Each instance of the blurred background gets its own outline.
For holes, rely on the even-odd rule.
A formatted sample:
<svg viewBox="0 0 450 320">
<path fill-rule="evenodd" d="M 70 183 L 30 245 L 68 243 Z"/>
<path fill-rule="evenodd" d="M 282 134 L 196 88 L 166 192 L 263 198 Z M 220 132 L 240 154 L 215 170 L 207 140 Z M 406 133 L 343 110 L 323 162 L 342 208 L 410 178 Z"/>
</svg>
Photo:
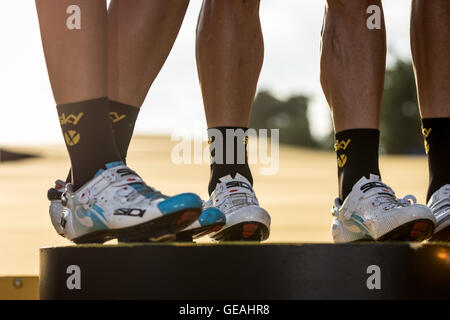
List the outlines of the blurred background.
<svg viewBox="0 0 450 320">
<path fill-rule="evenodd" d="M 337 193 L 335 154 L 332 149 L 333 137 L 330 112 L 321 90 L 319 79 L 319 63 L 320 35 L 325 1 L 309 0 L 263 0 L 261 4 L 261 20 L 265 41 L 265 58 L 251 119 L 251 128 L 280 128 L 280 171 L 274 176 L 261 176 L 256 165 L 254 170 L 255 186 L 260 202 L 272 215 L 272 232 L 269 242 L 330 242 L 331 205 Z M 38 247 L 71 244 L 53 231 L 48 216 L 47 190 L 55 179 L 66 177 L 70 165 L 65 150 L 45 65 L 34 1 L 0 1 L 0 27 L 2 38 L 2 49 L 0 53 L 0 151 L 0 274 L 38 274 Z M 149 92 L 136 125 L 136 135 L 131 144 L 128 163 L 144 177 L 149 184 L 169 194 L 192 191 L 207 198 L 208 165 L 174 165 L 170 159 L 170 151 L 175 142 L 169 138 L 175 131 L 201 135 L 206 129 L 201 94 L 197 78 L 195 59 L 195 29 L 201 1 L 191 0 L 183 25 L 169 58 Z M 384 180 L 400 194 L 413 193 L 422 203 L 425 199 L 427 175 L 409 44 L 410 0 L 385 0 L 384 4 L 388 42 L 388 56 L 381 130 L 381 168 Z M 27 159 L 17 160 L 23 153 Z"/>
</svg>

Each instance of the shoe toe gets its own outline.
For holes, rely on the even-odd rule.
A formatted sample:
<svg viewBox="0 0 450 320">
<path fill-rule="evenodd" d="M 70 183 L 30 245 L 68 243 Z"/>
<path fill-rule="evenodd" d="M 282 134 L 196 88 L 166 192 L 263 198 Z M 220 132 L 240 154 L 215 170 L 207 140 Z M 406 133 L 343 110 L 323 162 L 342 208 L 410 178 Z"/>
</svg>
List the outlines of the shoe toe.
<svg viewBox="0 0 450 320">
<path fill-rule="evenodd" d="M 221 223 L 225 224 L 226 222 L 226 218 L 224 214 L 218 209 L 213 207 L 211 207 L 204 210 L 198 220 L 201 226 L 206 226 Z"/>
<path fill-rule="evenodd" d="M 169 214 L 171 213 L 189 209 L 202 209 L 202 202 L 199 196 L 195 194 L 191 193 L 184 193 L 168 198 L 161 202 L 157 205 L 162 214 Z"/>
<path fill-rule="evenodd" d="M 431 210 L 427 206 L 419 204 L 415 204 L 410 206 L 408 210 L 408 214 L 412 217 L 416 219 L 427 219 L 432 220 L 435 224 L 435 218 Z"/>
</svg>

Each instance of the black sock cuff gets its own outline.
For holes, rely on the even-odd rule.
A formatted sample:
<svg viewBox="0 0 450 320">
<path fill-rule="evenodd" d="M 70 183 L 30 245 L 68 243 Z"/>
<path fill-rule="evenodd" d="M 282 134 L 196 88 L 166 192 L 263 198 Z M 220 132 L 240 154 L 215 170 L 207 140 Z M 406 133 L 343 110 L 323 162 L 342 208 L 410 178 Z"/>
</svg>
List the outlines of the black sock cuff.
<svg viewBox="0 0 450 320">
<path fill-rule="evenodd" d="M 242 129 L 246 134 L 249 128 L 247 127 L 228 126 L 221 126 L 219 127 L 211 127 L 207 129 L 209 139 L 211 137 L 211 133 L 213 130 L 217 130 L 221 132 L 221 133 L 225 138 L 227 129 L 234 130 Z"/>
<path fill-rule="evenodd" d="M 422 133 L 425 139 L 429 142 L 433 139 L 443 139 L 448 140 L 450 137 L 450 118 L 423 118 L 422 121 Z"/>
<path fill-rule="evenodd" d="M 339 154 L 343 152 L 351 152 L 351 150 L 358 150 L 358 153 L 364 158 L 364 152 L 370 152 L 367 156 L 372 156 L 374 152 L 378 155 L 379 144 L 380 138 L 380 131 L 377 129 L 367 129 L 352 129 L 341 131 L 335 134 L 335 142 L 334 147 L 336 152 Z"/>
<path fill-rule="evenodd" d="M 111 100 L 108 100 L 110 111 L 111 120 L 114 122 L 115 119 L 120 119 L 121 114 L 122 115 L 126 115 L 126 119 L 128 123 L 132 123 L 134 124 L 138 116 L 140 109 L 140 108 L 130 105 L 115 101 Z M 113 112 L 118 113 L 115 115 L 111 113 L 115 113 Z"/>
<path fill-rule="evenodd" d="M 355 129 L 349 129 L 340 131 L 335 134 L 335 138 L 338 139 L 342 139 L 343 137 L 352 136 L 356 136 L 356 137 L 360 135 L 362 136 L 371 135 L 369 136 L 375 135 L 379 137 L 380 133 L 379 129 L 367 128 L 359 128 Z"/>
<path fill-rule="evenodd" d="M 80 108 L 80 112 L 85 110 L 86 106 L 92 105 L 93 106 L 99 108 L 97 107 L 102 107 L 107 108 L 108 106 L 108 101 L 107 97 L 102 97 L 98 98 L 92 99 L 62 104 L 58 104 L 56 107 L 59 113 L 67 111 L 65 110 L 70 108 L 70 112 L 77 112 Z"/>
<path fill-rule="evenodd" d="M 103 121 L 107 121 L 109 109 L 108 101 L 106 97 L 99 98 L 81 101 L 64 104 L 60 104 L 56 106 L 60 124 L 63 131 L 65 130 L 83 127 L 84 128 L 90 127 L 95 128 L 96 123 L 103 123 Z"/>
<path fill-rule="evenodd" d="M 440 125 L 438 124 L 446 125 L 450 121 L 450 117 L 439 117 L 437 118 L 423 118 L 421 119 L 422 123 L 422 125 L 427 126 L 429 126 L 435 124 Z"/>
</svg>

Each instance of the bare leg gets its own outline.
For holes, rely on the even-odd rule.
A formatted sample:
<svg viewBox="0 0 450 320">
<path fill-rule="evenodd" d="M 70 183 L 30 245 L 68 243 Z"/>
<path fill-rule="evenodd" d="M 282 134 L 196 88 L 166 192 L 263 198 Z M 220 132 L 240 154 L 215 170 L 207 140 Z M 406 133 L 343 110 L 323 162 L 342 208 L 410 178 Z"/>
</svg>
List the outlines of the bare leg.
<svg viewBox="0 0 450 320">
<path fill-rule="evenodd" d="M 108 12 L 108 23 L 109 27 L 108 36 L 108 96 L 111 100 L 137 107 L 141 106 L 151 85 L 161 69 L 172 47 L 182 23 L 188 5 L 190 0 L 129 0 L 125 1 L 119 0 L 112 0 Z"/>
<path fill-rule="evenodd" d="M 336 132 L 357 128 L 378 128 L 385 73 L 386 39 L 384 21 L 381 30 L 369 30 L 366 25 L 366 10 L 370 5 L 375 4 L 381 8 L 381 0 L 366 0 L 350 1 L 328 0 L 322 39 L 321 72 L 321 81 L 323 90 L 332 111 L 334 124 Z"/>
<path fill-rule="evenodd" d="M 107 44 L 106 30 L 107 26 L 106 11 L 106 2 L 102 0 L 77 0 L 73 1 L 65 0 L 35 0 L 38 13 L 43 46 L 50 80 L 56 103 L 61 104 L 86 100 L 107 96 L 106 73 L 107 67 L 106 60 Z M 66 26 L 66 19 L 70 16 L 65 12 L 69 6 L 74 4 L 79 6 L 81 10 L 81 30 L 69 30 Z"/>
<path fill-rule="evenodd" d="M 450 184 L 450 170 L 449 166 L 450 158 L 449 152 L 450 146 L 450 39 L 450 2 L 445 0 L 426 1 L 422 0 L 414 0 L 412 4 L 411 27 L 411 42 L 422 122 L 429 167 L 429 184 L 427 196 L 427 202 L 435 192 L 446 184 Z"/>
<path fill-rule="evenodd" d="M 243 127 L 248 127 L 250 113 L 263 60 L 263 40 L 259 17 L 259 0 L 244 1 L 240 0 L 204 0 L 198 23 L 196 48 L 197 64 L 208 127 L 234 126 Z"/>
<path fill-rule="evenodd" d="M 415 70 L 421 114 L 422 118 L 450 117 L 450 61 L 449 57 L 450 53 L 450 2 L 445 0 L 423 1 L 425 0 L 414 0 L 412 8 L 411 35 L 411 40 L 413 59 Z"/>
<path fill-rule="evenodd" d="M 208 191 L 211 196 L 209 202 L 227 214 L 227 222 L 223 229 L 212 237 L 218 240 L 246 240 L 263 241 L 269 236 L 269 214 L 257 205 L 250 205 L 256 203 L 256 197 L 251 186 L 253 182 L 252 175 L 247 161 L 245 133 L 248 128 L 250 113 L 264 56 L 263 38 L 259 17 L 260 0 L 204 0 L 198 23 L 196 47 L 197 64 L 210 140 L 213 144 L 211 150 L 212 161 Z M 231 185 L 244 187 L 225 192 Z M 221 200 L 217 199 L 218 194 L 228 194 Z M 222 155 L 218 155 L 217 149 L 224 151 Z M 216 141 L 218 137 L 223 138 Z"/>
<path fill-rule="evenodd" d="M 118 149 L 123 159 L 126 160 L 128 149 L 133 133 L 139 110 L 143 103 L 150 87 L 161 69 L 172 47 L 182 23 L 188 4 L 190 0 L 112 0 L 108 12 L 108 96 L 115 140 Z"/>
<path fill-rule="evenodd" d="M 67 148 L 71 159 L 72 171 L 72 182 L 77 189 L 93 177 L 95 173 L 107 163 L 122 160 L 116 148 L 112 130 L 107 101 L 107 19 L 106 2 L 102 0 L 37 0 L 36 5 L 39 18 L 42 40 L 50 80 L 57 107 L 60 122 Z M 77 19 L 80 23 L 80 28 L 69 28 L 66 22 L 73 14 L 78 15 Z"/>
<path fill-rule="evenodd" d="M 322 38 L 321 71 L 321 82 L 323 90 L 332 112 L 336 137 L 335 149 L 337 153 L 338 169 L 339 197 L 342 202 L 351 191 L 354 184 L 364 176 L 369 178 L 371 174 L 380 175 L 378 164 L 379 130 L 380 113 L 384 81 L 386 53 L 386 36 L 382 11 L 381 0 L 362 0 L 354 1 L 328 0 L 325 14 Z M 381 29 L 369 29 L 366 24 L 367 10 L 370 5 L 378 5 L 381 11 Z"/>
<path fill-rule="evenodd" d="M 421 241 L 430 237 L 433 227 L 431 212 L 423 206 L 412 203 L 399 207 L 394 192 L 381 181 L 378 162 L 380 110 L 383 90 L 386 54 L 386 38 L 383 14 L 380 0 L 328 0 L 323 36 L 323 47 L 321 65 L 321 79 L 323 90 L 332 110 L 335 128 L 335 150 L 337 155 L 339 190 L 339 197 L 333 207 L 332 235 L 336 242 L 346 242 L 364 239 L 404 241 Z M 358 224 L 362 225 L 360 230 L 349 231 Z M 389 203 L 394 200 L 395 205 L 386 205 L 386 198 Z"/>
<path fill-rule="evenodd" d="M 226 137 L 227 130 L 236 134 L 239 129 L 246 130 L 249 124 L 250 113 L 263 60 L 264 50 L 263 40 L 259 17 L 260 0 L 251 0 L 247 1 L 235 0 L 224 1 L 220 0 L 204 0 L 200 14 L 197 29 L 196 53 L 198 73 L 202 91 L 209 137 L 215 139 L 213 131 L 219 130 L 222 136 Z M 221 159 L 212 151 L 213 159 L 208 190 L 211 195 L 220 178 L 229 175 L 234 176 L 238 173 L 243 176 L 252 184 L 253 179 L 246 159 L 237 159 L 237 149 L 246 150 L 245 140 L 232 137 L 233 141 L 224 139 L 221 147 L 224 151 Z M 231 143 L 236 147 L 235 151 L 224 148 Z M 230 154 L 234 153 L 233 162 L 229 162 Z"/>
</svg>

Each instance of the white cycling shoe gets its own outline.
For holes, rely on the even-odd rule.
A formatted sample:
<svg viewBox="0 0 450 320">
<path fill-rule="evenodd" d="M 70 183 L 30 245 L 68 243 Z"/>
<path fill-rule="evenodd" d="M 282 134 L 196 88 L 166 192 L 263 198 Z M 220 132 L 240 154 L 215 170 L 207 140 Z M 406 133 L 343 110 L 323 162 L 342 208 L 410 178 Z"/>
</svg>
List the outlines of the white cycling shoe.
<svg viewBox="0 0 450 320">
<path fill-rule="evenodd" d="M 450 184 L 448 184 L 443 186 L 435 192 L 431 197 L 428 202 L 428 206 L 432 211 L 436 219 L 436 228 L 434 234 L 430 240 L 435 241 L 450 242 Z"/>
<path fill-rule="evenodd" d="M 340 243 L 369 240 L 370 241 L 422 241 L 427 239 L 432 236 L 435 226 L 436 220 L 430 209 L 424 205 L 416 204 L 416 200 L 414 196 L 409 195 L 401 199 L 396 198 L 394 191 L 380 180 L 379 176 L 371 174 L 369 179 L 363 177 L 353 186 L 352 190 L 342 204 L 336 199 L 332 211 L 333 216 L 332 231 L 333 238 L 335 242 Z"/>
<path fill-rule="evenodd" d="M 176 233 L 176 241 L 191 242 L 212 232 L 216 232 L 224 226 L 226 222 L 226 217 L 221 211 L 213 207 L 205 208 L 198 219 L 184 229 Z M 52 224 L 59 235 L 64 236 L 64 230 L 60 223 L 63 215 L 64 207 L 61 202 L 61 196 L 65 190 L 66 183 L 61 180 L 56 180 L 54 187 L 49 189 L 47 196 L 50 203 L 49 212 Z"/>
<path fill-rule="evenodd" d="M 57 186 L 49 191 L 48 195 L 51 200 L 50 213 L 52 223 L 59 234 L 77 243 L 101 243 L 116 238 L 126 242 L 141 241 L 158 241 L 175 238 L 175 233 L 185 228 L 196 220 L 201 215 L 202 201 L 196 194 L 186 193 L 171 197 L 167 197 L 147 185 L 136 173 L 120 162 L 108 163 L 105 170 L 101 170 L 88 182 L 74 193 L 71 189 L 71 184 L 66 184 L 64 192 L 60 196 L 61 202 L 57 200 L 53 193 L 58 194 L 62 189 L 62 182 L 57 181 Z"/>
<path fill-rule="evenodd" d="M 259 204 L 250 182 L 243 176 L 238 173 L 233 179 L 230 175 L 221 178 L 210 198 L 204 205 L 204 209 L 211 208 L 216 208 L 225 214 L 226 219 L 226 223 L 219 231 L 210 233 L 211 238 L 218 241 L 261 241 L 266 240 L 269 236 L 271 219 L 267 211 L 259 206 Z"/>
</svg>

